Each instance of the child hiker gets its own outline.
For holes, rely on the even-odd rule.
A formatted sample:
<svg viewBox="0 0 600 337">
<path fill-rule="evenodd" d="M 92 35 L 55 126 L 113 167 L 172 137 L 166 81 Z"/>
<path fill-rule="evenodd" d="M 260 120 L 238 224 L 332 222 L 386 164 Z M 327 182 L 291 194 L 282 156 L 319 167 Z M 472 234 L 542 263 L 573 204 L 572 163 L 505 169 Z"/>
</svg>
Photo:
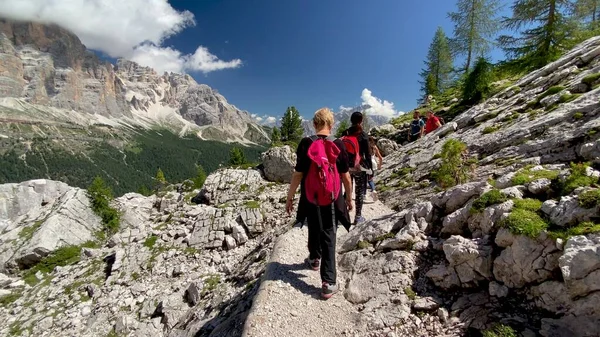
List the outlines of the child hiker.
<svg viewBox="0 0 600 337">
<path fill-rule="evenodd" d="M 337 222 L 340 221 L 348 229 L 350 224 L 348 212 L 353 207 L 351 195 L 352 183 L 350 178 L 347 155 L 341 141 L 330 138 L 332 128 L 334 123 L 333 114 L 329 109 L 323 108 L 314 113 L 313 124 L 316 132 L 314 136 L 303 138 L 297 148 L 297 160 L 287 197 L 286 208 L 289 215 L 293 210 L 293 201 L 297 188 L 301 184 L 306 199 L 301 206 L 307 218 L 308 230 L 308 244 L 309 256 L 307 260 L 308 265 L 314 270 L 320 270 L 322 285 L 321 296 L 326 299 L 330 298 L 339 288 L 336 282 L 336 261 L 335 257 Z M 346 192 L 344 197 L 341 187 L 342 183 Z"/>
</svg>

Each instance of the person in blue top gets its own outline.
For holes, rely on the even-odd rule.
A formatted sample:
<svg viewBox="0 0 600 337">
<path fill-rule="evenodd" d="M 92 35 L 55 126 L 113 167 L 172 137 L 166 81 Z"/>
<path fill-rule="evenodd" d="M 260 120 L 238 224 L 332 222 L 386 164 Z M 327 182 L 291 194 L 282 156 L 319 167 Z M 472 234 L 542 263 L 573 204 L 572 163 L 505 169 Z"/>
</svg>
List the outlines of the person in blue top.
<svg viewBox="0 0 600 337">
<path fill-rule="evenodd" d="M 413 115 L 413 121 L 411 122 L 410 127 L 408 133 L 408 138 L 409 142 L 412 142 L 420 138 L 424 135 L 425 127 L 425 122 L 420 118 L 420 114 L 419 111 L 415 111 Z"/>
</svg>

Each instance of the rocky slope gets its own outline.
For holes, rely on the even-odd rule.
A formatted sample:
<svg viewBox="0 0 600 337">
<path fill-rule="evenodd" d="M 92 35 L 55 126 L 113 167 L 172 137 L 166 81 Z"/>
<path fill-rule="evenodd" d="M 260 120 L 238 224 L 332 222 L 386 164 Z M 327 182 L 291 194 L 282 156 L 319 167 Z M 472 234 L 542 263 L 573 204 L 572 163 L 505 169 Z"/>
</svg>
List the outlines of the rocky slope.
<svg viewBox="0 0 600 337">
<path fill-rule="evenodd" d="M 146 197 L 136 194 L 127 194 L 115 200 L 114 205 L 121 213 L 121 227 L 115 235 L 100 241 L 96 236 L 101 221 L 91 212 L 85 191 L 58 182 L 42 180 L 0 185 L 0 245 L 2 252 L 0 280 L 0 336 L 227 336 L 240 334 L 259 277 L 264 270 L 274 239 L 287 219 L 283 213 L 286 186 L 266 182 L 257 170 L 235 170 L 227 169 L 208 176 L 201 198 L 210 205 L 195 205 L 188 200 L 198 193 L 171 186 L 157 196 Z"/>
<path fill-rule="evenodd" d="M 159 125 L 183 133 L 197 133 L 201 138 L 225 141 L 260 142 L 268 142 L 268 137 L 261 127 L 255 124 L 249 114 L 228 103 L 226 99 L 208 86 L 197 83 L 191 76 L 171 73 L 158 74 L 153 70 L 121 59 L 116 66 L 101 60 L 86 48 L 75 35 L 57 26 L 0 20 L 0 98 L 0 106 L 5 109 L 20 110 L 19 116 L 0 116 L 2 118 L 26 122 L 56 119 L 59 111 L 61 121 L 79 125 L 108 124 L 119 127 L 135 125 L 148 128 Z"/>
</svg>

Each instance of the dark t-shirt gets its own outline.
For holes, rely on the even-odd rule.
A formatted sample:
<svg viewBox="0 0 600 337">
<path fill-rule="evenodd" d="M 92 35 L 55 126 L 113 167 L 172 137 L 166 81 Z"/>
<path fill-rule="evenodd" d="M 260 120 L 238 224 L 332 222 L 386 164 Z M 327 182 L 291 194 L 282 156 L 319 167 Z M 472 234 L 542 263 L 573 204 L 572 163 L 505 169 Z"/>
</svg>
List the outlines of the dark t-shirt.
<svg viewBox="0 0 600 337">
<path fill-rule="evenodd" d="M 300 172 L 306 174 L 310 168 L 311 162 L 310 158 L 308 156 L 308 150 L 313 141 L 310 137 L 303 138 L 298 146 L 296 153 L 297 155 L 297 160 L 295 168 L 295 171 Z M 336 161 L 336 165 L 337 169 L 340 174 L 347 173 L 349 170 L 349 166 L 347 154 L 344 146 L 340 139 L 335 139 L 334 144 L 340 149 L 340 153 Z M 322 136 L 318 136 L 321 138 L 327 138 Z"/>
</svg>

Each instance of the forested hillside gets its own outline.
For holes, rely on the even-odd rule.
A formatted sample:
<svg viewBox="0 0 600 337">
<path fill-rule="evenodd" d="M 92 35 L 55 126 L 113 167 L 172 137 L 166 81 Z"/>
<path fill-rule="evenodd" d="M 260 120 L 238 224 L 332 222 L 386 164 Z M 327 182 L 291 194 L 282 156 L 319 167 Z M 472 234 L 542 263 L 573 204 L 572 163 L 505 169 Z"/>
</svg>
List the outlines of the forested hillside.
<svg viewBox="0 0 600 337">
<path fill-rule="evenodd" d="M 140 191 L 146 188 L 151 189 L 154 184 L 153 178 L 159 168 L 163 171 L 168 182 L 180 182 L 196 175 L 198 165 L 201 165 L 209 174 L 221 165 L 227 165 L 230 151 L 236 145 L 221 142 L 201 140 L 192 135 L 180 137 L 166 130 L 137 130 L 133 141 L 129 141 L 123 150 L 110 144 L 110 142 L 96 142 L 85 151 L 70 151 L 62 146 L 55 146 L 48 138 L 37 137 L 28 142 L 28 149 L 24 151 L 12 149 L 0 155 L 0 183 L 17 182 L 33 179 L 44 178 L 62 181 L 70 185 L 84 188 L 88 186 L 95 176 L 101 176 L 118 196 L 131 191 Z M 241 147 L 249 162 L 256 162 L 263 148 L 256 147 Z"/>
</svg>

